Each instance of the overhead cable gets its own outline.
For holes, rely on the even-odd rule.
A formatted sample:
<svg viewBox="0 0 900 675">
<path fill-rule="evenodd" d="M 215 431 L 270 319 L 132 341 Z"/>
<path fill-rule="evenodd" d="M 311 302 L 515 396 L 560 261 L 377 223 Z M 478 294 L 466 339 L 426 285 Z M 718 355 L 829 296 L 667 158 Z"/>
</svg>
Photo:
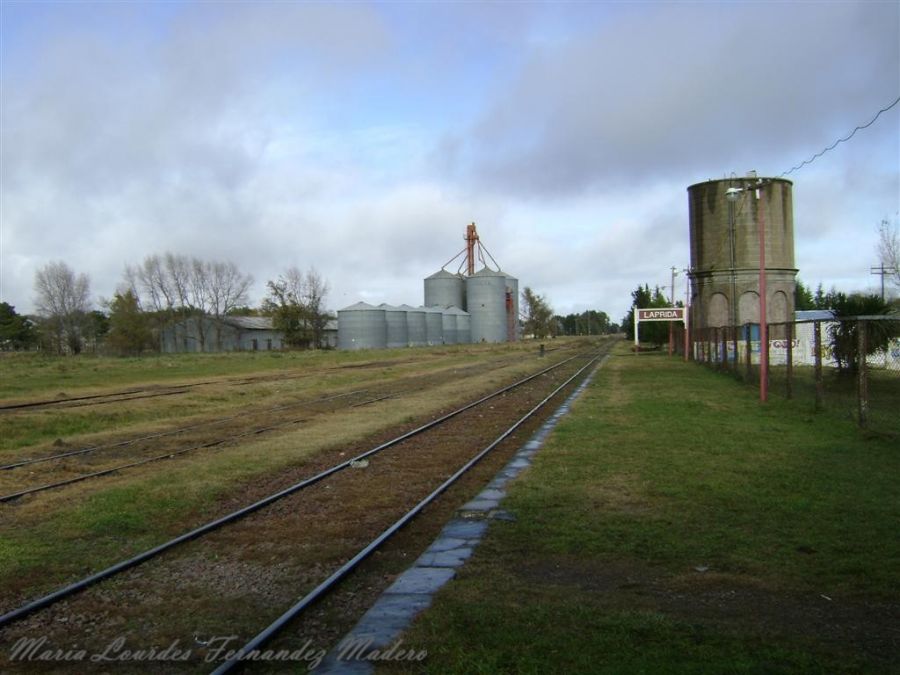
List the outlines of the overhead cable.
<svg viewBox="0 0 900 675">
<path fill-rule="evenodd" d="M 881 110 L 867 123 L 861 126 L 857 126 L 850 134 L 843 138 L 838 139 L 834 143 L 800 164 L 793 167 L 787 171 L 782 173 L 780 177 L 786 176 L 806 165 L 810 164 L 818 158 L 834 148 L 841 143 L 850 140 L 857 132 L 870 126 L 878 119 L 881 114 L 889 110 L 895 106 L 900 102 L 900 96 L 889 105 Z"/>
</svg>

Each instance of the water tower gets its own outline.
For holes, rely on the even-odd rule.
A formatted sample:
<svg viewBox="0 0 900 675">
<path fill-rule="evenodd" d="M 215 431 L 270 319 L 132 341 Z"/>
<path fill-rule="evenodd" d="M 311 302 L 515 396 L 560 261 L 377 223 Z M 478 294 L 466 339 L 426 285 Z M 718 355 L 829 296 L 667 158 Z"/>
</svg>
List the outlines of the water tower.
<svg viewBox="0 0 900 675">
<path fill-rule="evenodd" d="M 691 325 L 698 328 L 717 327 L 759 322 L 759 205 L 763 204 L 765 230 L 766 314 L 769 323 L 793 321 L 794 312 L 795 269 L 793 234 L 792 181 L 776 178 L 758 179 L 753 173 L 746 177 L 711 180 L 688 187 L 692 290 Z M 754 188 L 761 184 L 759 200 Z"/>
</svg>

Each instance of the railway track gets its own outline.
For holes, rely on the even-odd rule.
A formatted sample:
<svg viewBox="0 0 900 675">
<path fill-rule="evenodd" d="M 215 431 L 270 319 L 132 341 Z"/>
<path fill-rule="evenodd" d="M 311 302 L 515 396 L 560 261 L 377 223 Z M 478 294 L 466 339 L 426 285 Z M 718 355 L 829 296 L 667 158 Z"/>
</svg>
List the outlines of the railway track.
<svg viewBox="0 0 900 675">
<path fill-rule="evenodd" d="M 0 403 L 0 414 L 4 413 L 43 409 L 71 408 L 119 403 L 144 399 L 177 395 L 187 393 L 194 389 L 210 386 L 237 386 L 315 377 L 323 374 L 341 371 L 405 365 L 420 362 L 414 359 L 391 361 L 378 361 L 348 364 L 294 374 L 276 373 L 247 377 L 223 378 L 170 385 L 155 385 L 105 393 L 87 394 L 79 396 L 61 396 L 50 399 L 40 399 L 28 401 L 16 401 Z"/>
<path fill-rule="evenodd" d="M 252 661 L 262 648 L 269 643 L 318 600 L 335 589 L 339 583 L 440 496 L 484 458 L 530 419 L 552 399 L 593 365 L 600 357 L 599 353 L 591 359 L 469 460 L 436 488 L 359 550 L 354 555 L 319 584 L 241 647 L 228 656 L 221 665 L 213 671 L 213 675 L 223 675 L 241 667 L 246 660 Z"/>
<path fill-rule="evenodd" d="M 20 457 L 0 466 L 0 472 L 78 458 L 106 451 L 120 451 L 126 448 L 135 448 L 134 454 L 148 451 L 152 454 L 99 466 L 85 465 L 89 470 L 78 472 L 79 466 L 44 471 L 45 482 L 15 487 L 8 491 L 0 489 L 0 504 L 15 501 L 23 497 L 62 488 L 85 481 L 109 476 L 150 464 L 172 460 L 195 451 L 215 448 L 267 433 L 293 427 L 308 420 L 308 414 L 281 418 L 280 414 L 299 410 L 323 412 L 319 407 L 324 403 L 346 401 L 346 407 L 353 408 L 404 395 L 407 390 L 414 389 L 422 378 L 413 378 L 412 382 L 401 381 L 399 388 L 395 385 L 373 392 L 368 389 L 337 393 L 311 400 L 297 401 L 263 409 L 246 410 L 239 413 L 159 432 L 39 457 Z M 176 445 L 155 446 L 157 442 L 201 429 L 244 420 L 251 421 L 268 416 L 272 419 L 262 424 L 253 424 L 213 437 L 202 437 L 198 440 Z M 479 365 L 453 370 L 453 377 L 463 376 L 469 371 L 500 370 L 510 362 L 505 359 L 487 366 Z M 335 412 L 340 407 L 327 407 L 324 411 Z"/>
<path fill-rule="evenodd" d="M 326 594 L 388 540 L 520 428 L 534 419 L 546 403 L 587 372 L 600 355 L 594 355 L 590 358 L 572 357 L 448 413 L 440 417 L 323 470 L 296 483 L 141 553 L 13 609 L 0 616 L 0 627 L 8 636 L 10 631 L 37 618 L 39 626 L 56 625 L 51 617 L 39 618 L 60 603 L 77 602 L 82 592 L 107 580 L 130 572 L 154 559 L 172 557 L 162 555 L 191 542 L 197 547 L 209 534 L 228 541 L 241 540 L 255 530 L 247 521 L 250 516 L 276 510 L 267 517 L 269 523 L 296 516 L 301 507 L 287 506 L 285 502 L 311 491 L 318 491 L 303 502 L 313 512 L 333 486 L 326 481 L 342 475 L 345 485 L 366 473 L 346 471 L 367 462 L 383 462 L 379 458 L 389 449 L 406 448 L 405 453 L 396 452 L 384 461 L 384 475 L 417 476 L 422 469 L 405 468 L 422 454 L 420 438 L 431 437 L 436 430 L 456 424 L 455 430 L 445 430 L 449 437 L 459 436 L 459 428 L 472 427 L 472 420 L 489 418 L 493 402 L 513 397 L 512 391 L 535 388 L 548 378 L 555 378 L 552 392 L 531 392 L 527 411 L 486 444 L 482 442 L 479 450 L 459 463 L 455 469 L 446 469 L 444 459 L 437 460 L 438 474 L 433 480 L 439 484 L 429 489 L 425 497 L 416 494 L 412 508 L 404 508 L 401 517 L 391 519 L 387 528 L 379 527 L 379 534 L 334 568 L 293 606 L 246 644 L 243 653 L 247 653 L 266 643 Z M 242 663 L 239 656 L 220 665 L 216 672 L 226 672 Z M 230 535 L 220 533 L 229 525 L 237 526 L 241 531 Z M 167 579 L 171 577 L 169 571 L 160 571 L 157 576 Z M 405 485 L 399 477 L 395 485 Z M 139 578 L 128 583 L 141 583 Z"/>
</svg>

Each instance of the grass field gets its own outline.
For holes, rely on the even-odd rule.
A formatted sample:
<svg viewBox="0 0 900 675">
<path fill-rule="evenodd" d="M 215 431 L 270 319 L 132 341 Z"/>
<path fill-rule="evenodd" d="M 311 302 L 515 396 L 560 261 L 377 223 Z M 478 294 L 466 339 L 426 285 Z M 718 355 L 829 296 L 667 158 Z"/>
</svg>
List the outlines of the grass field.
<svg viewBox="0 0 900 675">
<path fill-rule="evenodd" d="M 776 398 L 760 407 L 753 389 L 705 369 L 660 355 L 630 355 L 620 348 L 538 455 L 534 466 L 515 483 L 502 507 L 516 515 L 516 523 L 496 522 L 476 554 L 404 638 L 404 645 L 428 651 L 427 668 L 430 673 L 809 673 L 900 672 L 897 649 L 900 608 L 900 501 L 896 481 L 900 471 L 900 453 L 894 441 L 864 436 L 845 418 L 812 414 L 807 406 Z M 381 666 L 386 673 L 402 670 L 400 664 Z"/>
<path fill-rule="evenodd" d="M 470 399 L 479 392 L 492 390 L 499 381 L 516 378 L 536 368 L 538 347 L 530 344 L 454 346 L 429 349 L 268 354 L 180 355 L 172 358 L 173 373 L 158 371 L 169 357 L 130 359 L 84 357 L 47 359 L 32 355 L 6 355 L 0 359 L 0 380 L 20 379 L 18 399 L 39 398 L 56 388 L 49 372 L 61 367 L 80 375 L 79 387 L 113 391 L 170 378 L 182 383 L 213 377 L 277 374 L 301 376 L 245 386 L 203 388 L 178 401 L 162 398 L 82 408 L 23 411 L 0 415 L 0 461 L 49 453 L 48 441 L 62 435 L 66 449 L 84 447 L 113 438 L 135 436 L 196 420 L 232 414 L 246 408 L 314 398 L 335 391 L 382 386 L 424 374 L 446 373 L 445 383 L 336 414 L 321 415 L 298 427 L 187 455 L 170 462 L 157 463 L 0 505 L 0 597 L 29 597 L 64 580 L 106 566 L 246 503 L 240 492 L 243 484 L 277 479 L 281 472 L 304 465 L 326 449 L 349 447 L 368 436 L 427 417 L 446 405 Z M 42 464 L 5 473 L 34 473 L 26 485 L 47 483 L 39 471 L 53 465 Z M 454 374 L 468 368 L 465 387 Z M 81 473 L 77 460 L 68 460 Z"/>
</svg>

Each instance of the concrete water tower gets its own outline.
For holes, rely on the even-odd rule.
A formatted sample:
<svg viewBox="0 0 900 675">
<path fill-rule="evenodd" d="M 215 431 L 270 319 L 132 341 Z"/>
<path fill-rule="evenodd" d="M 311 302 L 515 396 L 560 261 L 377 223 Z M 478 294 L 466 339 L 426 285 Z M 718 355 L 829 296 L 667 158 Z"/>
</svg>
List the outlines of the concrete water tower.
<svg viewBox="0 0 900 675">
<path fill-rule="evenodd" d="M 759 323 L 759 204 L 762 203 L 765 226 L 766 314 L 769 323 L 793 321 L 795 280 L 792 199 L 792 181 L 770 177 L 759 180 L 753 173 L 745 178 L 731 178 L 700 183 L 688 187 L 691 261 L 691 325 L 698 328 Z M 757 199 L 754 188 L 761 184 L 762 199 Z"/>
</svg>

